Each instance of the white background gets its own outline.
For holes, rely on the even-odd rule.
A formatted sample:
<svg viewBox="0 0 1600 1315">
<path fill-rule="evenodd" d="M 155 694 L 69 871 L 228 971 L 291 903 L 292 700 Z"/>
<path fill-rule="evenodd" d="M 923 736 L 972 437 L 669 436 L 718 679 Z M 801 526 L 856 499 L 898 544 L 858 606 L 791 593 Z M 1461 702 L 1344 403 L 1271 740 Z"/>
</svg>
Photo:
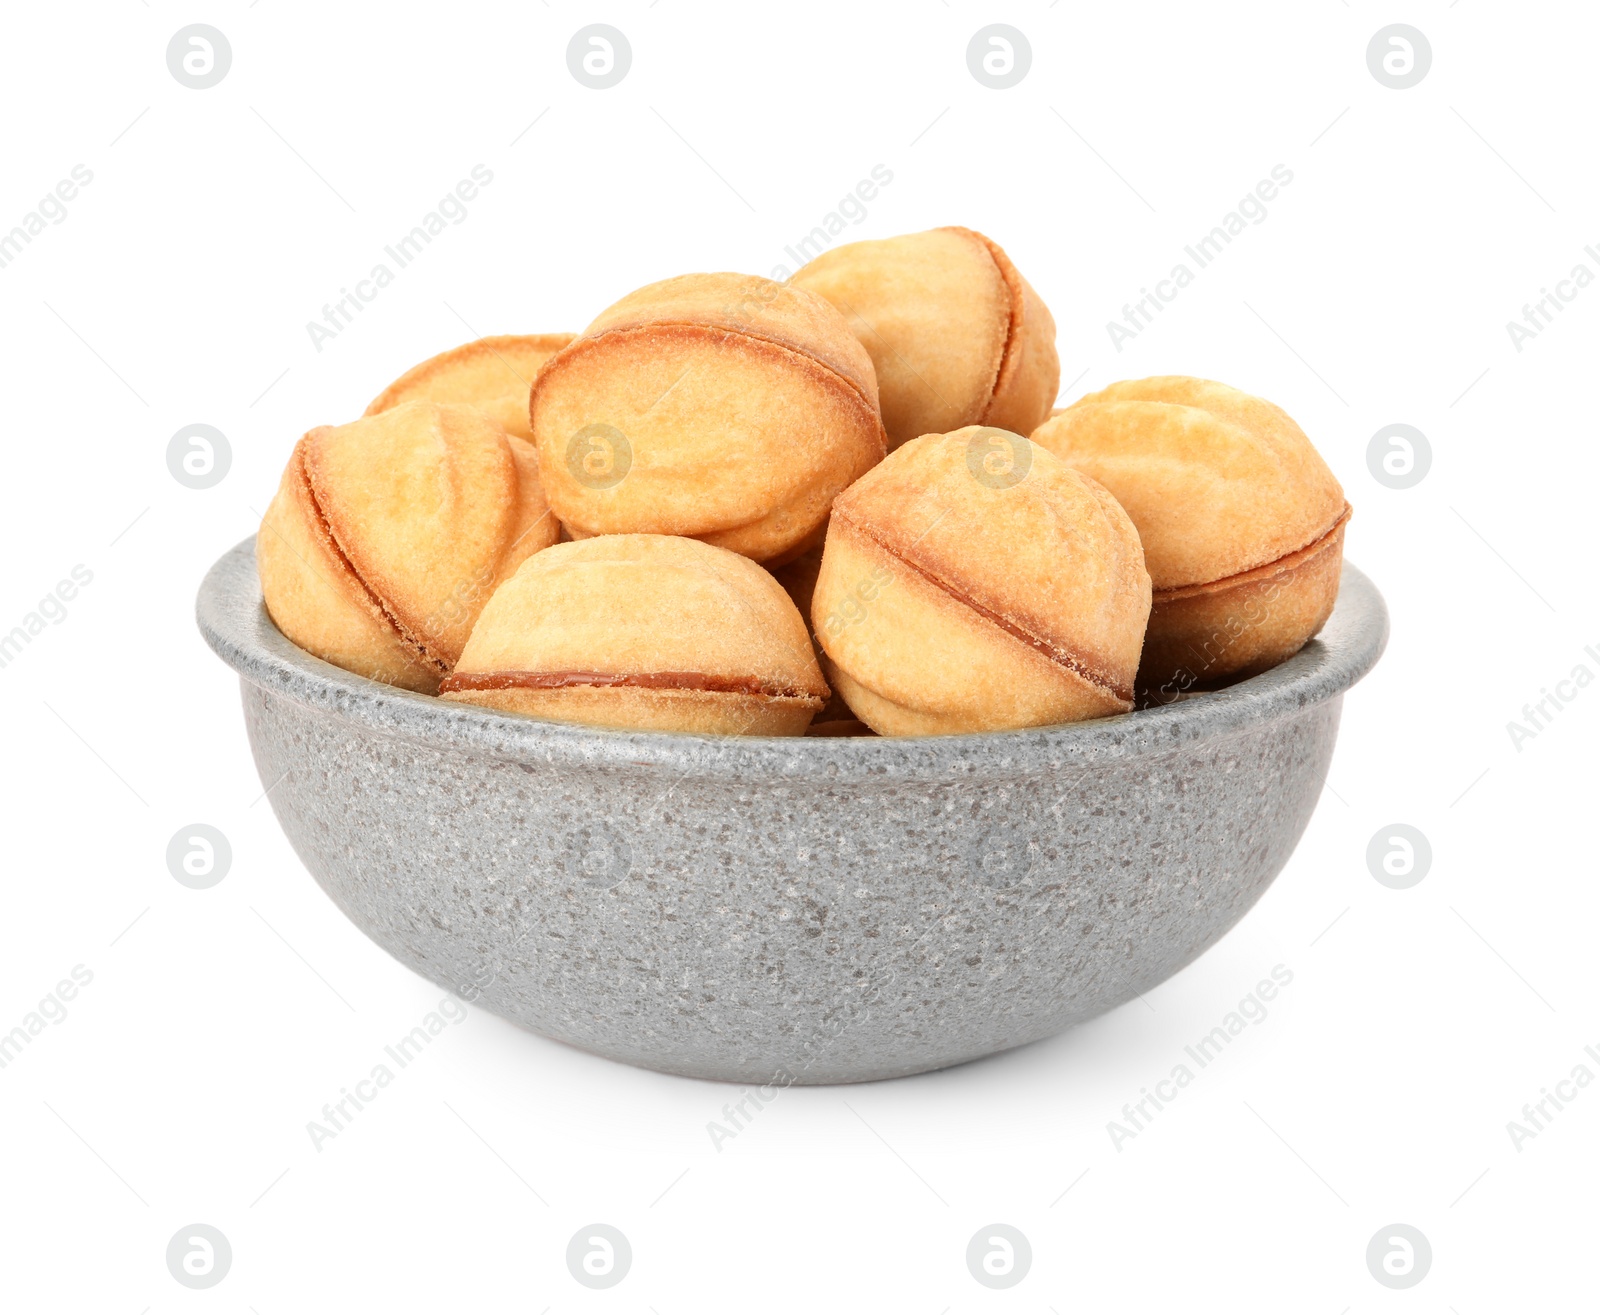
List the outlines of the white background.
<svg viewBox="0 0 1600 1315">
<path fill-rule="evenodd" d="M 1593 1309 L 1600 1083 L 1517 1149 L 1506 1124 L 1600 1045 L 1593 749 L 1600 685 L 1517 751 L 1506 724 L 1600 645 L 1595 546 L 1597 287 L 1518 353 L 1504 326 L 1600 242 L 1593 8 L 1453 2 L 1152 5 L 905 3 L 372 5 L 110 2 L 8 7 L 0 46 L 1 232 L 81 163 L 94 180 L 0 275 L 6 422 L 0 632 L 19 622 L 78 563 L 94 580 L 1 674 L 7 855 L 0 939 L 0 1030 L 14 1026 L 79 963 L 94 980 L 0 1076 L 0 1308 L 22 1311 L 403 1311 L 994 1310 L 1458 1311 Z M 574 330 L 634 286 L 692 269 L 766 272 L 877 163 L 894 175 L 851 238 L 965 223 L 1001 242 L 1056 314 L 1066 400 L 1120 378 L 1179 371 L 1226 380 L 1283 404 L 1320 446 L 1356 507 L 1346 550 L 1387 595 L 1394 639 L 1378 670 L 1350 695 L 1328 789 L 1293 861 L 1235 932 L 1148 998 L 1035 1047 L 936 1075 L 861 1087 L 788 1090 L 719 1152 L 705 1130 L 737 1089 L 639 1072 L 538 1039 L 475 1008 L 320 1152 L 305 1127 L 441 997 L 350 926 L 293 857 L 252 770 L 234 680 L 193 629 L 193 592 L 214 557 L 253 531 L 294 440 L 311 425 L 349 420 L 405 366 L 480 333 Z M 1279 163 L 1294 181 L 1149 329 L 1117 353 L 1104 326 Z M 1105 1125 L 1279 963 L 1294 984 L 1139 1137 L 1114 1149 Z M 318 353 L 304 327 L 479 163 L 494 182 L 356 321 Z M 634 1268 L 609 1292 L 580 1288 L 563 1263 L 573 1231 L 598 1219 L 628 1234 Z M 980 1288 L 963 1259 L 974 1230 L 998 1220 L 1031 1239 L 1033 1271 L 1009 1292 Z M 1421 1286 L 1390 1292 L 1367 1273 L 1368 1238 L 1394 1221 L 1422 1229 L 1435 1257 Z M 222 1285 L 193 1293 L 167 1273 L 167 1240 L 193 1221 L 220 1228 L 235 1256 Z M 1421 828 L 1434 848 L 1429 876 L 1405 892 L 1377 884 L 1364 857 L 1374 832 L 1399 821 Z M 625 32 L 634 64 L 620 86 L 595 92 L 567 73 L 567 40 L 595 20 Z M 967 40 L 995 20 L 1025 32 L 1034 63 L 1018 87 L 990 91 L 967 72 Z M 168 838 L 197 821 L 228 835 L 233 867 L 213 890 L 186 890 L 166 870 Z M 1367 71 L 1368 39 L 1394 21 L 1426 32 L 1434 63 L 1419 86 L 1391 91 Z M 170 436 L 197 421 L 228 435 L 233 467 L 212 490 L 182 488 L 165 465 Z M 192 21 L 221 28 L 234 50 L 225 80 L 195 92 L 167 72 L 167 41 Z M 1368 473 L 1367 440 L 1396 421 L 1428 435 L 1434 464 L 1419 486 L 1395 492 Z"/>
</svg>

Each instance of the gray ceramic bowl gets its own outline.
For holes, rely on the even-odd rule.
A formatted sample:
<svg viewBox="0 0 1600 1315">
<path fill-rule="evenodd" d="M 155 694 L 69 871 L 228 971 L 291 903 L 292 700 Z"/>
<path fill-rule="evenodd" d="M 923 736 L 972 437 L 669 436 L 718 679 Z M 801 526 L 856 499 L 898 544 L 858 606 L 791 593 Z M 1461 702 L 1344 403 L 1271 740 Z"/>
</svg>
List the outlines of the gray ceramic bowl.
<svg viewBox="0 0 1600 1315">
<path fill-rule="evenodd" d="M 1317 803 L 1334 746 L 1343 693 L 1375 664 L 1387 637 L 1387 613 L 1373 584 L 1347 564 L 1337 608 L 1320 637 L 1279 668 L 1227 690 L 1103 721 L 1040 730 L 918 739 L 753 739 L 597 730 L 487 712 L 378 685 L 315 659 L 286 640 L 266 615 L 249 540 L 215 564 L 198 593 L 198 622 L 210 646 L 240 674 L 246 722 L 259 774 L 285 832 L 317 881 L 356 925 L 403 964 L 533 1031 L 615 1059 L 681 1075 L 762 1083 L 861 1081 L 933 1070 L 1047 1037 L 1148 990 L 1189 963 L 1239 921 L 1285 864 Z"/>
</svg>

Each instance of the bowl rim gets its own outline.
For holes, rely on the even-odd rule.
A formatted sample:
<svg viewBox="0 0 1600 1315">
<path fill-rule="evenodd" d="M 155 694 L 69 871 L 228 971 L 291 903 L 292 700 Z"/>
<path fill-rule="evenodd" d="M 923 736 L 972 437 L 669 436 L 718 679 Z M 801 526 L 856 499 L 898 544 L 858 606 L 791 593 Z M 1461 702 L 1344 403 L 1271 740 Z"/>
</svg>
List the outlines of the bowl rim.
<svg viewBox="0 0 1600 1315">
<path fill-rule="evenodd" d="M 981 773 L 1019 776 L 1136 756 L 1176 752 L 1199 741 L 1248 731 L 1341 695 L 1364 676 L 1383 654 L 1390 628 L 1383 598 L 1367 575 L 1345 562 L 1336 607 L 1320 634 L 1293 657 L 1262 674 L 1200 697 L 1092 721 L 1043 728 L 924 737 L 740 737 L 609 729 L 538 720 L 398 689 L 343 670 L 297 647 L 280 632 L 266 611 L 256 568 L 253 534 L 226 552 L 209 569 L 196 596 L 196 621 L 208 646 L 249 684 L 370 731 L 434 748 L 517 763 L 581 769 L 674 769 L 686 777 L 820 779 L 828 783 L 906 780 L 960 780 Z"/>
</svg>

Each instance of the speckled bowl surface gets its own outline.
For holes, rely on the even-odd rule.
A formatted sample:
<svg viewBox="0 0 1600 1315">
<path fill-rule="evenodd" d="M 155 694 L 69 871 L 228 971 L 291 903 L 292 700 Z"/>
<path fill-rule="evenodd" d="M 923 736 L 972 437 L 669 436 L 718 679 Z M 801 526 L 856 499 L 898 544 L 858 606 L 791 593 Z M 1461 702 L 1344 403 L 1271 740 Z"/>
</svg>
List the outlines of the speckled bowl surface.
<svg viewBox="0 0 1600 1315">
<path fill-rule="evenodd" d="M 1388 634 L 1385 606 L 1370 580 L 1347 564 L 1337 607 L 1320 637 L 1280 667 L 1226 690 L 1102 721 L 1039 730 L 931 738 L 725 738 L 602 730 L 505 715 L 389 688 L 335 668 L 293 646 L 272 624 L 263 605 L 250 540 L 229 551 L 209 572 L 198 595 L 198 624 L 212 648 L 240 674 L 246 723 L 261 781 L 294 848 L 326 892 L 369 937 L 415 971 L 536 1032 L 612 1058 L 671 1073 L 748 1082 L 848 1083 L 937 1069 L 1047 1037 L 1148 990 L 1197 957 L 1239 921 L 1285 864 L 1314 809 L 1334 749 L 1343 693 L 1377 662 Z"/>
</svg>

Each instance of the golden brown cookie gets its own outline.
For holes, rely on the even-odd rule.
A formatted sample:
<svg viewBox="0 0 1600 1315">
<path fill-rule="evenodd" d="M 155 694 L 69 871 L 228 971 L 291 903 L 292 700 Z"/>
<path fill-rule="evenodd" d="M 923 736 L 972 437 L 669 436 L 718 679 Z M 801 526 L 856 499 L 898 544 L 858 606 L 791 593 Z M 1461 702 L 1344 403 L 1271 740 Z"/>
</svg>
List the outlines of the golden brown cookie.
<svg viewBox="0 0 1600 1315">
<path fill-rule="evenodd" d="M 872 363 L 839 314 L 820 297 L 760 278 L 734 274 L 695 274 L 651 285 L 619 300 L 543 368 L 533 390 L 530 411 L 547 495 L 574 539 L 621 532 L 690 536 L 774 566 L 798 554 L 821 532 L 832 497 L 881 459 L 885 450 Z"/>
<path fill-rule="evenodd" d="M 350 424 L 313 429 L 297 443 L 257 537 L 257 560 L 266 606 L 277 627 L 295 644 L 338 666 L 407 689 L 431 693 L 458 658 L 481 608 L 495 590 L 528 556 L 555 543 L 559 528 L 543 497 L 533 449 L 470 406 L 412 402 Z"/>
<path fill-rule="evenodd" d="M 443 698 L 554 720 L 615 727 L 720 734 L 799 736 L 829 697 L 802 618 L 775 578 L 743 556 L 689 538 L 622 534 L 560 544 L 527 561 L 493 596 L 479 618 L 460 661 L 440 689 Z"/>
<path fill-rule="evenodd" d="M 573 333 L 534 335 L 504 335 L 481 338 L 444 352 L 413 367 L 387 387 L 369 406 L 364 414 L 372 416 L 409 401 L 468 404 L 477 407 L 497 421 L 508 433 L 531 440 L 527 403 L 533 382 L 545 362 L 574 339 Z"/>
<path fill-rule="evenodd" d="M 1105 489 L 1019 435 L 988 427 L 970 427 L 949 434 L 922 436 L 904 445 L 835 501 L 812 605 L 814 628 L 826 654 L 826 675 L 864 724 L 887 736 L 1012 729 L 1074 721 L 1130 710 L 1151 586 L 1134 526 Z"/>
<path fill-rule="evenodd" d="M 958 226 L 884 239 L 858 242 L 827 251 L 797 271 L 790 284 L 818 293 L 840 310 L 871 356 L 877 374 L 882 412 L 892 449 L 917 436 L 980 423 L 1025 434 L 1046 419 L 1060 384 L 1054 322 L 1046 306 L 997 244 L 981 234 Z"/>
<path fill-rule="evenodd" d="M 1298 651 L 1326 623 L 1339 587 L 1344 529 L 1351 511 L 1339 484 L 1300 427 L 1277 406 L 1222 384 L 1178 375 L 1121 382 L 1079 400 L 1034 431 L 1033 440 L 1106 486 L 1124 507 L 1139 531 L 1154 588 L 1153 607 L 1138 683 L 1155 701 L 1266 670 Z"/>
</svg>

